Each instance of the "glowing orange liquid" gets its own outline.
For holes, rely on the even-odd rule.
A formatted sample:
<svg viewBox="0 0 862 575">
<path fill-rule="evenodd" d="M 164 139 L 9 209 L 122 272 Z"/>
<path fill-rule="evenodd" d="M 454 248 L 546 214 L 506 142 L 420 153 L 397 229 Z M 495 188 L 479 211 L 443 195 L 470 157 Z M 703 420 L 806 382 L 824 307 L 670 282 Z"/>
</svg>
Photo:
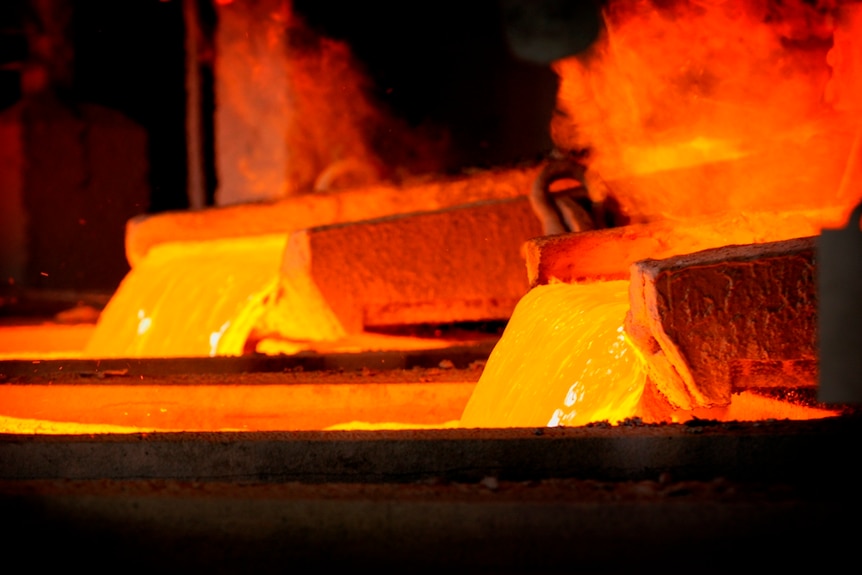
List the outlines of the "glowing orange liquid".
<svg viewBox="0 0 862 575">
<path fill-rule="evenodd" d="M 320 430 L 329 428 L 352 429 L 451 427 L 460 414 L 475 384 L 471 381 L 424 383 L 360 383 L 354 382 L 318 383 L 282 383 L 277 375 L 262 377 L 266 382 L 233 384 L 214 383 L 215 377 L 202 384 L 164 381 L 154 382 L 149 379 L 111 384 L 33 384 L 0 386 L 0 433 L 35 434 L 66 434 Z"/>
<path fill-rule="evenodd" d="M 228 239 L 198 243 L 164 244 L 156 247 L 129 273 L 102 314 L 96 329 L 84 352 L 85 357 L 107 358 L 114 357 L 193 357 L 242 354 L 245 341 L 263 309 L 261 302 L 274 291 L 286 239 L 286 235 Z"/>
<path fill-rule="evenodd" d="M 463 427 L 575 426 L 602 420 L 616 421 L 632 416 L 643 391 L 645 376 L 626 342 L 622 326 L 628 307 L 628 281 L 617 281 L 589 284 L 553 284 L 535 287 L 519 302 L 500 341 L 493 351 L 461 419 Z"/>
</svg>

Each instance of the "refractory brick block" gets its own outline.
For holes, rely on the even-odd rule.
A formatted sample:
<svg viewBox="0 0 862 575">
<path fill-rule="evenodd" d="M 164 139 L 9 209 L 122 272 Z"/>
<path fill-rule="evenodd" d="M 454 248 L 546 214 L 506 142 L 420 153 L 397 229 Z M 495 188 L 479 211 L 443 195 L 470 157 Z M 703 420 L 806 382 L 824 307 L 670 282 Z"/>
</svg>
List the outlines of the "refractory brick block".
<svg viewBox="0 0 862 575">
<path fill-rule="evenodd" d="M 632 265 L 630 291 L 631 308 L 626 321 L 627 332 L 645 360 L 648 375 L 662 394 L 675 406 L 683 409 L 727 405 L 734 389 L 771 386 L 816 386 L 816 291 L 813 237 L 757 245 L 729 246 L 661 260 L 645 260 Z"/>
<path fill-rule="evenodd" d="M 357 332 L 366 327 L 507 319 L 518 301 L 529 289 L 521 249 L 525 241 L 542 233 L 540 222 L 533 213 L 526 198 L 483 202 L 461 207 L 341 225 L 319 227 L 293 233 L 288 241 L 282 274 L 286 278 L 309 277 L 346 332 Z"/>
</svg>

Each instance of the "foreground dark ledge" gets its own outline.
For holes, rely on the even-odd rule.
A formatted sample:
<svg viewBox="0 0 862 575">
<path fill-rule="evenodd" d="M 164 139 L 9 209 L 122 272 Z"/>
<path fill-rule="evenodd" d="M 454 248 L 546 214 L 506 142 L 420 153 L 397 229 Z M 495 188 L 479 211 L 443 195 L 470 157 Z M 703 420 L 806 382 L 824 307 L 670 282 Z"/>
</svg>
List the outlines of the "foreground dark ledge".
<svg viewBox="0 0 862 575">
<path fill-rule="evenodd" d="M 578 571 L 590 573 L 653 572 L 683 565 L 700 573 L 733 573 L 806 567 L 837 568 L 859 537 L 858 444 L 861 418 L 847 415 L 824 420 L 796 422 L 722 423 L 699 421 L 686 425 L 521 429 L 259 433 L 188 433 L 76 436 L 0 435 L 0 511 L 7 558 L 25 560 L 32 569 L 67 569 L 78 565 L 101 573 L 129 567 L 160 572 L 267 573 L 345 569 L 511 573 Z M 27 551 L 35 540 L 45 553 Z"/>
</svg>

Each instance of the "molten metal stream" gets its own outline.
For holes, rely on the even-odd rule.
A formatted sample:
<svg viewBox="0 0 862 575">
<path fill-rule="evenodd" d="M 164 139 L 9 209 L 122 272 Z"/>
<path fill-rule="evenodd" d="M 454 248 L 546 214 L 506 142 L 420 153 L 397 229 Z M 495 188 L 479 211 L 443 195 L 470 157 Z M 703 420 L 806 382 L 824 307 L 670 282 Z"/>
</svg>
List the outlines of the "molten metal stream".
<svg viewBox="0 0 862 575">
<path fill-rule="evenodd" d="M 645 377 L 626 342 L 622 325 L 628 306 L 628 281 L 617 281 L 580 285 L 554 284 L 536 287 L 523 298 L 514 312 L 503 336 L 491 355 L 481 378 L 462 416 L 461 425 L 471 427 L 583 425 L 592 421 L 604 420 L 617 421 L 633 415 L 643 390 Z"/>
<path fill-rule="evenodd" d="M 83 355 L 98 358 L 125 357 L 194 357 L 224 355 L 240 355 L 250 332 L 263 310 L 263 304 L 273 292 L 287 235 L 247 238 L 234 238 L 210 242 L 157 245 L 127 276 L 101 315 L 98 326 Z"/>
</svg>

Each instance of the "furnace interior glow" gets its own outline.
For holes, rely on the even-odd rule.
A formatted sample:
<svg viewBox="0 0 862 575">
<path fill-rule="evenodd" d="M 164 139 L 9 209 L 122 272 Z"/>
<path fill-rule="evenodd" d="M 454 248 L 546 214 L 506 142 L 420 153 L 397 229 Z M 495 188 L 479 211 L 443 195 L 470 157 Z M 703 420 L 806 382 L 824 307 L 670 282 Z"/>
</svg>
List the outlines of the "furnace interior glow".
<svg viewBox="0 0 862 575">
<path fill-rule="evenodd" d="M 706 216 L 796 209 L 849 211 L 862 196 L 862 181 L 855 179 L 859 163 L 860 118 L 845 96 L 848 78 L 861 78 L 850 39 L 862 34 L 858 6 L 805 2 L 612 2 L 606 6 L 604 34 L 588 52 L 558 61 L 552 66 L 559 75 L 558 113 L 550 127 L 555 144 L 563 150 L 589 148 L 592 195 L 613 195 L 630 221 L 647 222 L 663 220 L 691 224 Z M 535 287 L 520 303 L 462 414 L 460 424 L 469 427 L 572 425 L 637 416 L 645 376 L 627 344 L 622 324 L 628 306 L 626 281 L 597 281 L 581 285 L 543 285 Z M 236 355 L 245 352 L 249 335 L 260 326 L 276 294 L 285 237 L 254 238 L 155 250 L 125 279 L 132 288 L 122 290 L 106 309 L 86 353 L 94 357 L 211 355 Z M 345 335 L 326 321 L 326 304 L 306 285 L 296 285 L 290 338 L 300 349 L 336 342 Z M 298 60 L 289 72 L 304 95 L 297 129 L 332 125 L 334 110 L 330 85 L 308 93 L 315 65 Z M 302 148 L 304 139 L 292 133 L 296 158 L 313 157 L 321 148 L 341 154 L 317 166 L 318 171 L 356 155 L 364 166 L 374 166 L 368 147 L 359 144 L 347 151 L 320 145 L 320 138 L 341 136 L 340 130 L 312 130 L 309 149 Z M 819 417 L 834 413 L 823 410 L 783 411 L 761 399 L 740 397 L 737 406 L 724 410 L 720 417 Z M 341 62 L 323 61 L 324 70 L 340 70 Z M 676 253 L 686 253 L 687 245 L 678 245 Z M 310 308 L 325 310 L 305 317 Z"/>
</svg>

